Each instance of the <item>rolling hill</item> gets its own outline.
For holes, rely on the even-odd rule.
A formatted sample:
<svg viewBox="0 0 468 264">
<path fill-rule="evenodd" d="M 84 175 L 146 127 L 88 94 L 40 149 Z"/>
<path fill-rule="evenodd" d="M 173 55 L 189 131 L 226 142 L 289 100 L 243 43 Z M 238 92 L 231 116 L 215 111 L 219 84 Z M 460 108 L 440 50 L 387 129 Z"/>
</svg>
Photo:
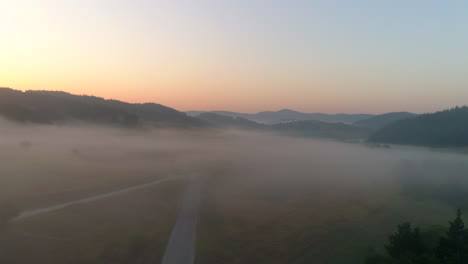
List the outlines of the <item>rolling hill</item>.
<svg viewBox="0 0 468 264">
<path fill-rule="evenodd" d="M 361 120 L 358 121 L 353 124 L 357 126 L 369 128 L 375 130 L 382 128 L 396 121 L 409 118 L 415 117 L 418 115 L 413 113 L 405 112 L 391 112 L 393 113 L 388 113 L 371 117 L 367 119 Z"/>
<path fill-rule="evenodd" d="M 400 120 L 386 126 L 372 134 L 369 139 L 370 142 L 397 144 L 438 147 L 464 147 L 468 146 L 468 107 L 464 106 L 430 114 L 425 114 L 412 118 Z"/>
<path fill-rule="evenodd" d="M 307 120 L 305 121 L 297 121 L 285 123 L 282 123 L 271 125 L 271 129 L 277 133 L 290 136 L 311 137 L 317 137 L 337 139 L 338 140 L 353 141 L 365 139 L 369 134 L 369 129 L 352 125 L 341 123 L 331 123 L 319 121 L 311 120 Z"/>
<path fill-rule="evenodd" d="M 332 123 L 344 123 L 351 124 L 355 122 L 360 120 L 367 119 L 373 116 L 369 114 L 335 114 L 313 113 L 304 113 L 292 110 L 286 109 L 278 111 L 268 111 L 260 112 L 253 114 L 232 112 L 226 111 L 211 111 L 211 113 L 227 116 L 234 117 L 238 117 L 250 120 L 256 122 L 266 124 L 274 124 L 293 121 L 313 120 Z M 205 112 L 201 111 L 188 111 L 187 114 L 191 116 L 196 116 Z"/>
<path fill-rule="evenodd" d="M 74 95 L 65 92 L 49 91 L 27 91 L 25 92 L 8 88 L 0 88 L 0 115 L 10 120 L 20 122 L 51 124 L 52 123 L 64 123 L 77 121 L 129 127 L 135 127 L 143 124 L 162 125 L 189 126 L 199 126 L 204 124 L 200 120 L 190 117 L 183 113 L 162 105 L 152 103 L 136 104 L 132 104 L 114 100 L 108 100 L 94 96 Z"/>
<path fill-rule="evenodd" d="M 250 120 L 239 117 L 234 117 L 222 115 L 210 112 L 202 113 L 195 117 L 204 121 L 213 126 L 218 127 L 228 128 L 249 129 L 267 129 L 268 126 L 261 124 L 255 122 Z"/>
<path fill-rule="evenodd" d="M 341 140 L 354 141 L 364 139 L 369 135 L 370 129 L 342 123 L 330 123 L 319 121 L 311 120 L 286 122 L 275 124 L 262 124 L 239 117 L 231 117 L 209 112 L 200 114 L 195 118 L 199 118 L 205 121 L 209 124 L 215 127 L 253 130 L 278 134 L 286 136 L 303 137 L 314 137 L 327 138 Z"/>
</svg>

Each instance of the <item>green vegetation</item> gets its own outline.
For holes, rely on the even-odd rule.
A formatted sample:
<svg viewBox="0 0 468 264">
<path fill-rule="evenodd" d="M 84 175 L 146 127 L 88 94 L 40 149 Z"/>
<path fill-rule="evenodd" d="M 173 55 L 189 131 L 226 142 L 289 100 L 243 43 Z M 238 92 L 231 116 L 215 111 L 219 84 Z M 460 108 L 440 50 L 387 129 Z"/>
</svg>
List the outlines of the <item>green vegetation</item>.
<svg viewBox="0 0 468 264">
<path fill-rule="evenodd" d="M 468 201 L 468 178 L 464 176 L 468 175 L 468 164 L 458 161 L 440 161 L 430 160 L 419 162 L 405 160 L 400 163 L 397 169 L 397 173 L 396 178 L 401 185 L 403 194 L 413 199 L 421 200 L 425 201 L 430 200 L 436 200 L 457 208 L 467 209 Z"/>
<path fill-rule="evenodd" d="M 414 145 L 436 147 L 461 147 L 468 146 L 468 107 L 464 106 L 430 114 L 426 114 L 411 118 L 398 121 L 389 125 L 374 133 L 369 139 L 370 142 L 374 142 L 394 144 Z"/>
<path fill-rule="evenodd" d="M 316 113 L 312 114 L 302 113 L 286 109 L 275 112 L 262 112 L 255 114 L 247 114 L 228 112 L 191 112 L 191 114 L 200 114 L 195 118 L 168 107 L 154 103 L 132 104 L 114 100 L 108 100 L 94 96 L 74 95 L 68 93 L 55 91 L 28 91 L 24 92 L 7 88 L 0 88 L 0 115 L 10 120 L 25 123 L 56 124 L 75 122 L 84 122 L 133 128 L 138 127 L 168 126 L 185 127 L 224 127 L 255 130 L 278 133 L 286 136 L 319 137 L 350 141 L 358 141 L 367 139 L 369 143 L 398 144 L 415 145 L 435 147 L 468 147 L 468 107 L 459 107 L 431 114 L 417 115 L 404 112 L 390 113 L 377 116 L 360 114 L 354 115 L 339 114 L 331 115 Z"/>
<path fill-rule="evenodd" d="M 238 117 L 234 117 L 222 115 L 210 112 L 206 112 L 196 116 L 196 117 L 205 121 L 209 123 L 214 126 L 223 127 L 237 128 L 242 129 L 255 129 L 259 130 L 268 128 L 267 126 L 262 124 L 257 123 L 244 118 Z"/>
<path fill-rule="evenodd" d="M 191 111 L 187 112 L 190 116 L 195 116 L 199 115 L 203 113 L 210 113 L 237 118 L 239 117 L 248 120 L 265 124 L 273 124 L 285 122 L 313 120 L 318 121 L 333 123 L 345 123 L 349 124 L 375 116 L 370 114 L 336 114 L 314 113 L 305 113 L 292 110 L 288 109 L 283 109 L 278 111 L 265 111 L 252 114 L 226 111 L 213 111 L 209 112 L 197 111 Z"/>
<path fill-rule="evenodd" d="M 366 127 L 375 130 L 380 129 L 394 122 L 405 119 L 411 118 L 417 116 L 417 115 L 412 113 L 406 112 L 391 112 L 393 113 L 388 113 L 371 117 L 367 119 L 357 121 L 357 122 L 353 123 L 354 125 L 362 127 Z"/>
<path fill-rule="evenodd" d="M 37 263 L 60 264 L 64 263 L 73 264 L 139 264 L 160 263 L 179 208 L 179 203 L 186 186 L 185 181 L 171 181 L 158 186 L 91 203 L 73 206 L 57 211 L 27 219 L 10 223 L 1 230 L 0 241 L 0 263 Z"/>
<path fill-rule="evenodd" d="M 355 126 L 342 123 L 331 123 L 313 120 L 297 121 L 293 121 L 275 124 L 262 124 L 239 117 L 232 117 L 214 113 L 208 112 L 199 114 L 197 117 L 216 127 L 229 128 L 233 128 L 251 130 L 274 133 L 287 136 L 302 137 L 312 137 L 329 138 L 339 140 L 358 140 L 366 138 L 369 133 L 369 129 L 362 127 Z"/>
<path fill-rule="evenodd" d="M 462 264 L 468 262 L 468 229 L 464 228 L 464 223 L 461 216 L 461 211 L 459 208 L 455 219 L 449 223 L 449 229 L 442 233 L 440 228 L 434 229 L 435 228 L 420 231 L 417 227 L 413 228 L 410 223 L 404 223 L 398 226 L 396 232 L 389 236 L 388 243 L 385 247 L 387 253 L 383 254 L 374 251 L 370 253 L 365 262 L 367 264 Z"/>
<path fill-rule="evenodd" d="M 201 212 L 197 245 L 197 263 L 211 264 L 218 263 L 232 264 L 239 263 L 276 264 L 285 263 L 295 264 L 322 263 L 339 264 L 343 263 L 354 264 L 361 263 L 366 255 L 370 245 L 382 246 L 387 235 L 398 222 L 407 217 L 418 224 L 443 223 L 446 218 L 440 217 L 450 210 L 449 206 L 431 201 L 419 202 L 414 199 L 397 194 L 390 196 L 367 195 L 362 191 L 351 192 L 346 189 L 328 189 L 321 191 L 303 182 L 302 187 L 288 185 L 286 182 L 278 183 L 271 177 L 266 185 L 263 181 L 248 184 L 231 182 L 225 183 L 223 179 L 216 179 L 209 183 Z M 248 186 L 240 190 L 235 185 Z M 423 236 L 432 236 L 424 231 Z"/>
<path fill-rule="evenodd" d="M 366 128 L 359 127 L 342 123 L 330 123 L 318 121 L 308 120 L 310 121 L 299 121 L 276 124 L 271 126 L 272 130 L 278 133 L 285 135 L 291 136 L 312 137 L 316 137 L 331 138 L 339 140 L 358 140 L 366 138 L 370 131 Z"/>
<path fill-rule="evenodd" d="M 79 96 L 63 92 L 47 91 L 28 91 L 24 92 L 5 88 L 0 88 L 0 114 L 8 119 L 15 121 L 47 124 L 77 121 L 87 122 L 128 127 L 135 127 L 140 126 L 146 123 L 185 126 L 199 126 L 203 123 L 194 118 L 189 117 L 184 113 L 180 112 L 168 107 L 153 103 L 137 104 L 132 104 L 114 100 L 107 100 L 93 96 Z"/>
<path fill-rule="evenodd" d="M 97 258 L 99 261 L 99 263 L 120 264 L 139 264 L 150 263 L 153 258 L 153 254 L 155 253 L 150 251 L 155 250 L 154 246 L 158 241 L 150 236 L 142 234 L 133 234 L 133 235 L 116 243 L 116 241 L 102 251 Z M 161 249 L 157 250 L 161 252 Z M 152 260 L 156 261 L 157 259 Z"/>
</svg>

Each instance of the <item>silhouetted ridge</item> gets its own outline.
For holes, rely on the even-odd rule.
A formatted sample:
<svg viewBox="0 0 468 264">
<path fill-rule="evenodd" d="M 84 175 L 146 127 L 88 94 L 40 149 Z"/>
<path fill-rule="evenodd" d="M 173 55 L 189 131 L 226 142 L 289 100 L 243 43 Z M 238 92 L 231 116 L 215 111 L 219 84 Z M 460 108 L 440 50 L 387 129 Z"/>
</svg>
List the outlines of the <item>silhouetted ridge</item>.
<svg viewBox="0 0 468 264">
<path fill-rule="evenodd" d="M 214 126 L 223 127 L 233 128 L 248 129 L 266 129 L 267 127 L 266 125 L 260 124 L 250 120 L 239 117 L 231 117 L 209 112 L 205 112 L 207 113 L 202 113 L 196 117 L 205 121 Z"/>
<path fill-rule="evenodd" d="M 138 104 L 132 104 L 115 100 L 107 100 L 96 96 L 76 95 L 58 91 L 28 91 L 24 92 L 7 88 L 0 88 L 0 114 L 8 119 L 20 122 L 43 123 L 59 123 L 75 121 L 80 121 L 134 127 L 145 124 L 159 125 L 161 124 L 191 126 L 203 123 L 183 113 L 162 105 L 152 103 Z"/>
<path fill-rule="evenodd" d="M 359 127 L 342 123 L 330 123 L 311 120 L 306 121 L 299 121 L 289 122 L 271 125 L 272 129 L 277 132 L 286 135 L 306 137 L 320 137 L 337 139 L 342 140 L 358 140 L 367 138 L 370 131 L 366 128 Z"/>
<path fill-rule="evenodd" d="M 369 141 L 385 143 L 415 145 L 437 147 L 459 147 L 468 146 L 468 107 L 464 106 L 430 114 L 426 114 L 411 118 L 397 121 L 377 131 L 370 137 Z"/>
<path fill-rule="evenodd" d="M 274 124 L 262 124 L 242 118 L 226 116 L 210 112 L 205 112 L 195 117 L 197 117 L 216 127 L 231 128 L 246 129 L 267 132 L 289 136 L 306 137 L 318 137 L 335 139 L 340 140 L 347 140 L 354 141 L 367 138 L 369 133 L 369 129 L 341 123 L 330 123 L 312 120 L 304 121 L 293 121 Z"/>
<path fill-rule="evenodd" d="M 207 112 L 227 116 L 234 117 L 238 117 L 250 120 L 258 123 L 269 124 L 274 124 L 286 122 L 297 121 L 313 120 L 332 123 L 344 123 L 351 124 L 357 121 L 370 118 L 375 115 L 365 114 L 335 114 L 313 113 L 304 113 L 288 109 L 284 109 L 277 111 L 266 111 L 260 112 L 253 114 L 243 113 L 239 113 L 227 111 L 213 111 Z M 203 113 L 208 113 L 203 111 L 188 111 L 187 114 L 191 116 L 197 116 Z"/>
<path fill-rule="evenodd" d="M 388 113 L 371 117 L 367 119 L 361 120 L 354 123 L 354 125 L 365 127 L 376 130 L 384 127 L 390 124 L 399 120 L 405 119 L 418 116 L 415 114 L 407 112 L 391 112 L 393 113 Z"/>
</svg>

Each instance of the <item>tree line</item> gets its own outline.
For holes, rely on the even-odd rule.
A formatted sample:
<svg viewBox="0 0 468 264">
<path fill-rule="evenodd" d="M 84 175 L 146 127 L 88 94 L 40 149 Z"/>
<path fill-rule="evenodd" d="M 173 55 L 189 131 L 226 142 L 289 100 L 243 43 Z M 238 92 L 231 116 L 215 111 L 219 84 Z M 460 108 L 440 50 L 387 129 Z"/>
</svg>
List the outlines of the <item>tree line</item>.
<svg viewBox="0 0 468 264">
<path fill-rule="evenodd" d="M 416 117 L 397 121 L 375 132 L 369 139 L 370 142 L 376 142 L 394 144 L 417 145 L 435 147 L 457 147 L 468 146 L 468 106 L 462 106 L 430 114 L 424 114 Z"/>
<path fill-rule="evenodd" d="M 365 261 L 365 264 L 464 264 L 468 263 L 468 230 L 464 225 L 461 210 L 458 209 L 455 219 L 449 222 L 449 227 L 441 232 L 432 230 L 422 230 L 418 227 L 413 227 L 409 222 L 398 225 L 396 232 L 390 235 L 385 246 L 385 253 L 370 252 Z"/>
<path fill-rule="evenodd" d="M 75 95 L 63 92 L 53 91 L 28 91 L 24 92 L 7 88 L 0 88 L 0 116 L 16 122 L 48 124 L 70 122 L 78 121 L 109 125 L 129 127 L 136 127 L 145 124 L 192 126 L 200 126 L 202 122 L 174 109 L 159 104 L 151 103 L 135 104 L 114 100 L 108 100 L 100 97 L 81 95 Z"/>
</svg>

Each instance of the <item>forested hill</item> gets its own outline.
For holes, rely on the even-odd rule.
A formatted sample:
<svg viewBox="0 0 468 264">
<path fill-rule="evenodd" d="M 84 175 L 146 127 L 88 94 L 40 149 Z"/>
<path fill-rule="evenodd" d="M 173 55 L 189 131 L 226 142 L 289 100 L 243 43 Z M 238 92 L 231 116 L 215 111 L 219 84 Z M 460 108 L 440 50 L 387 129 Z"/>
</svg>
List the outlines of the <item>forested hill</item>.
<svg viewBox="0 0 468 264">
<path fill-rule="evenodd" d="M 284 135 L 306 137 L 317 137 L 330 138 L 339 140 L 354 141 L 364 139 L 369 135 L 369 129 L 346 124 L 342 123 L 330 123 L 312 120 L 307 120 L 305 121 L 298 121 L 276 124 L 270 126 L 272 130 L 276 132 Z"/>
<path fill-rule="evenodd" d="M 396 144 L 414 145 L 436 147 L 463 147 L 468 146 L 468 107 L 464 106 L 430 114 L 426 114 L 411 118 L 397 121 L 375 132 L 368 140 L 374 142 Z"/>
<path fill-rule="evenodd" d="M 269 129 L 267 125 L 257 123 L 253 121 L 239 117 L 234 117 L 222 115 L 210 112 L 205 112 L 195 117 L 202 120 L 203 120 L 209 124 L 216 127 L 230 128 L 245 129 L 251 129 L 262 130 Z"/>
<path fill-rule="evenodd" d="M 288 122 L 295 121 L 299 121 L 312 120 L 333 123 L 344 123 L 351 124 L 355 122 L 360 120 L 367 119 L 373 116 L 369 114 L 335 114 L 313 113 L 305 113 L 287 109 L 277 111 L 266 111 L 260 112 L 253 114 L 241 113 L 226 111 L 213 111 L 209 112 L 197 111 L 191 111 L 185 112 L 191 116 L 197 116 L 203 113 L 213 113 L 219 115 L 245 119 L 259 123 L 266 124 L 275 124 Z"/>
<path fill-rule="evenodd" d="M 367 119 L 361 120 L 354 123 L 354 125 L 362 127 L 366 127 L 375 130 L 377 130 L 399 120 L 410 118 L 417 116 L 417 115 L 412 113 L 406 112 L 391 112 L 393 113 L 388 113 L 371 117 Z"/>
<path fill-rule="evenodd" d="M 196 116 L 196 117 L 205 121 L 214 127 L 243 129 L 246 130 L 252 130 L 260 132 L 267 132 L 281 135 L 299 137 L 312 137 L 325 138 L 348 141 L 356 141 L 364 139 L 369 135 L 370 130 L 366 128 L 340 123 L 331 123 L 312 120 L 304 121 L 295 121 L 269 125 L 257 123 L 244 118 L 225 116 L 210 112 L 206 112 Z"/>
<path fill-rule="evenodd" d="M 19 122 L 40 123 L 63 123 L 75 121 L 79 121 L 130 127 L 135 127 L 144 124 L 185 126 L 200 126 L 202 122 L 183 113 L 162 105 L 152 103 L 138 104 L 132 104 L 114 100 L 108 100 L 94 96 L 74 95 L 65 92 L 47 91 L 28 91 L 24 92 L 7 88 L 0 88 L 0 115 L 10 120 Z"/>
</svg>

